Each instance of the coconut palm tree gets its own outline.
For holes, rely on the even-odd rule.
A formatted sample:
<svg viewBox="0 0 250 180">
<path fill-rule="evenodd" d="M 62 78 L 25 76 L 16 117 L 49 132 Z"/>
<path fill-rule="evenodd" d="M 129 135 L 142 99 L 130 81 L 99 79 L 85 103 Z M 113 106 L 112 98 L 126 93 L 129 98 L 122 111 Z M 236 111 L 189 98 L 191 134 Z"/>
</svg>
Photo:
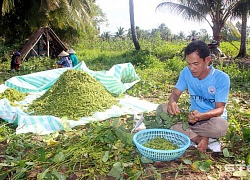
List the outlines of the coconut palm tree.
<svg viewBox="0 0 250 180">
<path fill-rule="evenodd" d="M 103 32 L 100 37 L 104 40 L 107 41 L 109 41 L 111 39 L 111 35 L 109 31 L 107 32 Z"/>
<path fill-rule="evenodd" d="M 73 29 L 79 31 L 84 31 L 86 27 L 92 26 L 96 12 L 97 6 L 94 4 L 95 0 L 38 0 L 28 0 L 24 1 L 16 0 L 0 0 L 1 12 L 2 15 L 0 21 L 1 26 L 0 31 L 1 31 L 0 35 L 11 32 L 13 40 L 13 34 L 18 35 L 21 33 L 23 33 L 24 38 L 39 27 L 48 25 L 54 27 L 58 28 L 63 30 L 68 28 Z M 11 27 L 9 31 L 4 28 Z M 15 25 L 15 28 L 12 27 Z"/>
<path fill-rule="evenodd" d="M 117 30 L 116 34 L 115 32 L 115 37 L 118 38 L 124 39 L 126 30 L 122 27 L 119 27 Z"/>
<path fill-rule="evenodd" d="M 163 40 L 169 40 L 169 38 L 171 34 L 171 30 L 163 23 L 159 25 L 157 29 L 160 31 L 161 37 Z"/>
<path fill-rule="evenodd" d="M 188 39 L 192 41 L 195 40 L 199 39 L 200 33 L 200 32 L 195 31 L 197 30 L 192 30 L 188 33 L 190 33 L 187 37 Z"/>
<path fill-rule="evenodd" d="M 66 22 L 72 26 L 73 23 L 80 25 L 83 21 L 90 23 L 91 23 L 91 18 L 90 18 L 93 10 L 92 9 L 95 0 L 49 0 L 51 1 L 45 0 L 27 0 L 29 1 L 22 2 L 20 3 L 26 5 L 30 4 L 30 6 L 26 6 L 25 5 L 26 9 L 22 9 L 24 13 L 25 12 L 29 12 L 31 16 L 29 17 L 33 20 L 34 19 L 41 19 L 42 14 L 45 18 L 46 16 L 47 21 L 51 21 L 51 19 L 55 19 L 59 22 L 61 22 L 57 24 L 66 24 Z M 17 9 L 23 8 L 18 0 L 2 0 L 1 2 L 0 0 L 1 12 L 2 16 L 3 16 L 7 13 L 13 12 L 16 16 L 20 15 L 14 13 L 18 13 Z M 66 21 L 62 23 L 63 20 Z M 37 18 L 38 15 L 40 18 Z"/>
<path fill-rule="evenodd" d="M 219 42 L 222 38 L 221 31 L 227 21 L 231 16 L 234 9 L 241 3 L 248 0 L 198 0 L 200 1 L 194 0 L 177 0 L 178 3 L 173 2 L 173 0 L 169 0 L 168 2 L 163 2 L 159 4 L 156 8 L 157 10 L 164 8 L 162 7 L 166 8 L 172 12 L 182 16 L 184 19 L 188 19 L 188 20 L 201 22 L 205 21 L 209 24 L 212 29 L 213 33 L 213 38 Z"/>
<path fill-rule="evenodd" d="M 56 24 L 60 28 L 65 28 L 69 26 L 75 29 L 79 28 L 83 30 L 87 23 L 91 25 L 92 25 L 93 4 L 92 0 L 49 0 L 51 1 L 45 0 L 37 0 L 33 2 L 33 6 L 30 10 L 30 14 L 34 14 L 32 19 L 31 17 L 29 21 L 45 25 Z"/>
<path fill-rule="evenodd" d="M 181 31 L 177 33 L 177 38 L 180 40 L 184 40 L 185 39 L 185 35 L 184 31 Z"/>
<path fill-rule="evenodd" d="M 199 38 L 201 40 L 205 41 L 209 41 L 209 35 L 206 29 L 200 29 Z"/>
<path fill-rule="evenodd" d="M 137 38 L 136 30 L 135 29 L 134 14 L 134 4 L 133 0 L 129 0 L 129 7 L 130 17 L 131 31 L 132 39 L 136 50 L 140 50 L 140 46 L 139 42 Z"/>
<path fill-rule="evenodd" d="M 240 4 L 239 4 L 235 7 L 233 12 L 232 13 L 233 16 L 236 17 L 241 17 L 242 22 L 241 31 L 241 40 L 240 49 L 238 54 L 237 57 L 242 57 L 246 56 L 246 45 L 247 27 L 247 18 L 250 12 L 250 1 L 248 0 L 242 0 Z"/>
</svg>

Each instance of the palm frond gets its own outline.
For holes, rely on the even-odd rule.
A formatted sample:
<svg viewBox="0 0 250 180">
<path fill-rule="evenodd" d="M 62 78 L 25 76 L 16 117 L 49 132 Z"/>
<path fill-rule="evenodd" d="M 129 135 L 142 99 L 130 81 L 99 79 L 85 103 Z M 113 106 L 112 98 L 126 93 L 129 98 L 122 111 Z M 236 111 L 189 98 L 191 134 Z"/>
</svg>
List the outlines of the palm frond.
<svg viewBox="0 0 250 180">
<path fill-rule="evenodd" d="M 180 15 L 185 19 L 192 21 L 196 21 L 200 22 L 204 21 L 204 15 L 200 13 L 201 12 L 195 10 L 196 8 L 191 7 L 193 6 L 188 6 L 187 1 L 183 4 L 180 4 L 172 2 L 164 2 L 159 4 L 156 8 L 156 9 L 161 10 L 164 8 L 174 14 L 179 15 Z"/>
<path fill-rule="evenodd" d="M 1 9 L 2 15 L 3 16 L 6 14 L 4 13 L 9 13 L 11 11 L 15 8 L 14 1 L 15 0 L 3 0 Z"/>
<path fill-rule="evenodd" d="M 56 9 L 60 8 L 60 0 L 41 0 L 40 9 L 40 11 L 47 11 L 47 12 L 56 10 Z"/>
<path fill-rule="evenodd" d="M 226 23 L 229 28 L 231 33 L 235 35 L 233 36 L 237 36 L 235 37 L 240 38 L 240 36 L 241 36 L 239 31 L 238 30 L 233 24 L 231 21 L 227 21 Z"/>
</svg>

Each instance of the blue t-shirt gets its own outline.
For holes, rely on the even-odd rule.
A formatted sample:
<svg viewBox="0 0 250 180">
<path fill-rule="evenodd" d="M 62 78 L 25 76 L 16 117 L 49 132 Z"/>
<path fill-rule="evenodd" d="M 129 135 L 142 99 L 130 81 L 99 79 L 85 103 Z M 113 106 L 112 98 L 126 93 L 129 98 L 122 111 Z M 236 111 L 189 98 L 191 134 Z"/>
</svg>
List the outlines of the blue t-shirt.
<svg viewBox="0 0 250 180">
<path fill-rule="evenodd" d="M 187 89 L 190 96 L 190 101 L 191 103 L 190 110 L 197 110 L 202 113 L 204 113 L 215 108 L 215 103 L 218 102 L 222 102 L 227 103 L 230 86 L 230 81 L 229 76 L 225 73 L 217 69 L 214 69 L 211 65 L 210 68 L 210 72 L 208 76 L 201 80 L 193 76 L 191 72 L 188 67 L 185 67 L 180 74 L 179 78 L 175 87 L 176 88 L 183 92 Z M 223 114 L 220 116 L 226 119 L 227 119 L 227 112 L 225 107 Z"/>
</svg>

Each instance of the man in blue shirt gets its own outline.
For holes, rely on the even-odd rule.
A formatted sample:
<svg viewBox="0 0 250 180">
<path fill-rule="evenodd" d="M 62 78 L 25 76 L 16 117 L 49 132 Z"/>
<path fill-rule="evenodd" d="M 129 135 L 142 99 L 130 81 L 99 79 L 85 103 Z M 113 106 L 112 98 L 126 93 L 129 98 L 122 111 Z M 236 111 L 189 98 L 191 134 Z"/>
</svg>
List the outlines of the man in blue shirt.
<svg viewBox="0 0 250 180">
<path fill-rule="evenodd" d="M 210 60 L 210 56 L 208 47 L 206 43 L 199 40 L 191 42 L 185 49 L 185 54 L 187 65 L 182 71 L 176 84 L 169 98 L 168 104 L 163 104 L 162 106 L 164 111 L 174 115 L 180 114 L 180 110 L 177 103 L 179 98 L 184 91 L 187 90 L 190 96 L 190 101 L 191 103 L 189 116 L 188 117 L 189 127 L 185 132 L 182 128 L 182 123 L 180 122 L 170 128 L 172 129 L 181 132 L 187 135 L 193 142 L 197 144 L 197 149 L 204 153 L 208 147 L 208 138 L 219 138 L 225 135 L 228 129 L 226 105 L 228 98 L 230 86 L 230 80 L 227 74 L 210 66 L 209 67 Z"/>
</svg>

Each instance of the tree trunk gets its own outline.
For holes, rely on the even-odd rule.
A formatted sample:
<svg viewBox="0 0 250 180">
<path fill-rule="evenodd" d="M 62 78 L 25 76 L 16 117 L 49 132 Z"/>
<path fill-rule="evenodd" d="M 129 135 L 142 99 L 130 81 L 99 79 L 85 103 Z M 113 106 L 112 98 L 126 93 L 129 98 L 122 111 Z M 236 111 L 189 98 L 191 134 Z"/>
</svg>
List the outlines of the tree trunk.
<svg viewBox="0 0 250 180">
<path fill-rule="evenodd" d="M 215 40 L 219 43 L 217 44 L 220 45 L 220 40 L 221 42 L 222 38 L 221 30 L 223 26 L 221 25 L 219 21 L 218 22 L 214 22 L 213 25 L 212 29 L 213 33 L 213 40 Z"/>
<path fill-rule="evenodd" d="M 133 0 L 129 0 L 129 7 L 130 17 L 131 31 L 132 39 L 136 50 L 140 50 L 140 45 L 137 39 L 136 30 L 135 30 L 134 15 L 134 5 Z"/>
<path fill-rule="evenodd" d="M 246 55 L 246 37 L 247 21 L 247 12 L 243 12 L 242 16 L 242 20 L 241 35 L 241 40 L 240 49 L 238 54 L 237 57 L 245 57 Z"/>
</svg>

